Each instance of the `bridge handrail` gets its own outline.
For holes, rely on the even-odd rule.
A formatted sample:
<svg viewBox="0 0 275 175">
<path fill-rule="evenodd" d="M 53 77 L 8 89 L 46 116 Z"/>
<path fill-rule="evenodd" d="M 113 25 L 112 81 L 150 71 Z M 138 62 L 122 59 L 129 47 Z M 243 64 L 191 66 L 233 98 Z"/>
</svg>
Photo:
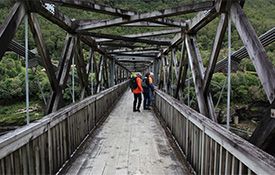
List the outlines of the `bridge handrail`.
<svg viewBox="0 0 275 175">
<path fill-rule="evenodd" d="M 237 172 L 241 175 L 244 171 L 251 172 L 258 174 L 273 174 L 275 171 L 275 158 L 235 134 L 231 132 L 189 107 L 181 103 L 177 100 L 165 93 L 157 89 L 156 94 L 156 106 L 178 144 L 195 170 L 199 174 L 215 174 L 219 172 L 223 174 L 229 174 L 230 170 L 233 175 Z M 196 140 L 194 135 L 189 135 L 190 126 L 192 123 L 191 132 L 199 132 Z M 209 159 L 220 159 L 215 165 L 211 164 Z M 218 146 L 220 146 L 220 150 L 225 149 L 225 153 L 219 154 Z M 191 147 L 195 147 L 192 152 L 189 150 L 193 149 L 187 144 L 191 144 Z M 229 154 L 233 155 L 229 161 Z M 242 168 L 243 164 L 248 167 Z M 235 165 L 239 160 L 239 165 Z M 198 152 L 193 151 L 197 149 Z M 215 147 L 214 149 L 213 143 Z"/>
<path fill-rule="evenodd" d="M 81 115 L 87 115 L 89 106 L 93 105 L 90 110 L 94 110 L 91 115 L 95 121 L 92 125 L 95 127 L 97 123 L 102 117 L 103 114 L 107 111 L 109 112 L 112 102 L 116 100 L 127 87 L 129 82 L 127 81 L 120 84 L 116 85 L 97 94 L 89 97 L 81 101 L 67 106 L 61 109 L 46 116 L 41 119 L 6 134 L 0 137 L 0 175 L 4 168 L 1 166 L 1 162 L 12 154 L 16 151 L 20 149 L 24 146 L 47 132 L 58 125 L 69 117 L 76 115 L 80 111 L 87 111 Z M 108 107 L 103 106 L 106 102 L 101 100 L 108 96 L 111 96 L 108 102 Z M 96 108 L 96 103 L 102 101 Z M 86 131 L 88 132 L 83 134 L 86 135 L 91 131 Z M 47 173 L 53 173 L 56 171 L 51 171 Z M 94 130 L 91 126 L 90 130 Z M 71 150 L 70 153 L 71 154 L 74 150 Z M 69 125 L 66 122 L 65 126 Z M 6 174 L 9 171 L 5 170 Z M 10 171 L 14 171 L 11 168 Z"/>
</svg>

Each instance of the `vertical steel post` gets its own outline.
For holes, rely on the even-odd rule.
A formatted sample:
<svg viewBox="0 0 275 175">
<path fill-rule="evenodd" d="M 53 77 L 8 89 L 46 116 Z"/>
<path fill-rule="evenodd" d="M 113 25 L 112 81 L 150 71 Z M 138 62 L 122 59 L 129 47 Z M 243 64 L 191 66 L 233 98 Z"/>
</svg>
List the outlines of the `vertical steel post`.
<svg viewBox="0 0 275 175">
<path fill-rule="evenodd" d="M 230 127 L 229 123 L 230 121 L 230 104 L 231 88 L 231 18 L 229 14 L 228 17 L 228 46 L 228 79 L 227 83 L 228 81 L 227 96 L 227 128 L 229 131 Z"/>
<path fill-rule="evenodd" d="M 25 73 L 25 77 L 26 85 L 25 83 L 26 89 L 26 116 L 27 126 L 30 122 L 29 113 L 29 82 L 28 67 L 29 67 L 28 64 L 28 15 L 26 15 L 25 18 L 25 66 L 26 68 Z"/>
</svg>

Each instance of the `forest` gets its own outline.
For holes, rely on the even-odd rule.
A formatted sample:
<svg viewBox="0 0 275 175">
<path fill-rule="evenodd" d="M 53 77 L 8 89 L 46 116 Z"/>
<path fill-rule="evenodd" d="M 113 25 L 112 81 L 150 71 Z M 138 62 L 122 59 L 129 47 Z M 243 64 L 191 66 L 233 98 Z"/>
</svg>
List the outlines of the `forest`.
<svg viewBox="0 0 275 175">
<path fill-rule="evenodd" d="M 244 125 L 239 127 L 251 134 L 266 107 L 269 103 L 258 78 L 253 65 L 248 57 L 240 63 L 238 71 L 232 73 L 232 100 L 231 110 L 232 115 L 238 116 L 240 121 L 244 121 Z M 24 59 L 17 55 L 11 52 L 6 52 L 0 63 L 0 126 L 16 126 L 25 124 L 25 118 L 24 114 L 25 108 L 25 66 Z M 249 19 L 259 36 L 275 26 L 275 0 L 247 0 L 244 6 L 244 10 Z M 45 106 L 44 99 L 48 99 L 50 92 L 50 86 L 45 71 L 42 67 L 38 66 L 29 70 L 30 77 L 31 119 L 35 120 L 43 116 Z M 103 0 L 96 0 L 97 3 L 128 10 L 140 12 L 146 12 L 163 9 L 193 2 L 200 2 L 197 0 Z M 39 22 L 41 26 L 44 38 L 50 54 L 53 64 L 57 66 L 61 55 L 66 34 L 62 29 L 39 16 Z M 215 73 L 211 84 L 211 90 L 213 97 L 214 104 L 216 104 L 216 110 L 219 115 L 219 122 L 223 124 L 226 111 L 226 104 L 227 88 L 223 88 L 226 81 L 227 76 L 225 72 Z M 198 33 L 197 38 L 205 66 L 210 56 L 213 41 L 215 36 L 218 19 L 215 19 Z M 70 17 L 76 19 L 111 19 L 111 16 L 95 13 L 61 7 L 57 7 L 65 14 Z M 149 27 L 140 28 L 128 27 L 112 27 L 110 28 L 97 30 L 103 33 L 122 34 L 129 34 L 140 33 L 155 30 Z M 0 0 L 0 25 L 5 20 L 13 4 L 13 0 Z M 243 45 L 236 31 L 233 26 L 232 31 L 232 52 L 236 51 Z M 24 23 L 22 23 L 16 34 L 15 40 L 24 46 Z M 275 43 L 273 43 L 265 48 L 270 59 L 275 65 Z M 220 60 L 227 56 L 227 38 L 225 36 L 222 49 L 219 56 Z M 36 47 L 31 33 L 29 31 L 29 48 L 37 53 Z M 71 89 L 70 84 L 65 92 L 65 99 L 69 104 L 71 100 L 70 93 Z M 187 19 L 191 18 L 196 14 L 189 14 L 176 17 L 179 19 Z M 196 105 L 196 99 L 191 97 L 193 105 Z M 194 98 L 194 88 L 191 87 L 191 94 Z M 82 51 L 88 55 L 88 49 Z M 160 27 L 158 30 L 168 29 L 166 28 Z M 78 94 L 80 89 L 76 89 Z M 185 89 L 185 95 L 188 89 Z M 250 121 L 248 125 L 246 121 Z"/>
</svg>

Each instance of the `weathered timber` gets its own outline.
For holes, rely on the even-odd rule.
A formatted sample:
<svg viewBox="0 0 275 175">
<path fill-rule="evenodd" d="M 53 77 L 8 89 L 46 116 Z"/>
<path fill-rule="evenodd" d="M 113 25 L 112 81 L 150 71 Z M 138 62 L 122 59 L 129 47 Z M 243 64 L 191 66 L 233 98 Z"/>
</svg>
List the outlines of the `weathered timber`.
<svg viewBox="0 0 275 175">
<path fill-rule="evenodd" d="M 48 114 L 57 110 L 61 107 L 62 107 L 62 103 L 63 97 L 62 91 L 65 85 L 68 78 L 69 71 L 71 66 L 72 59 L 74 55 L 75 39 L 76 38 L 68 35 L 67 36 L 67 37 L 64 49 L 63 50 L 63 54 L 61 59 L 59 63 L 57 75 L 58 85 L 59 86 L 55 89 L 54 89 L 51 95 L 49 102 L 48 101 L 47 114 Z"/>
<path fill-rule="evenodd" d="M 162 54 L 163 55 L 167 55 L 171 49 L 175 47 L 180 44 L 183 40 L 183 33 L 179 33 L 175 35 L 171 42 L 171 45 L 166 48 L 162 50 L 162 52 L 158 54 L 158 58 L 160 58 Z"/>
<path fill-rule="evenodd" d="M 142 57 L 147 58 L 145 57 L 152 58 L 156 58 L 157 55 L 155 54 L 143 54 L 135 53 L 137 54 L 131 53 L 127 54 L 129 53 L 113 53 L 115 54 L 110 54 L 116 57 L 123 56 L 135 57 L 133 58 L 138 57 Z"/>
<path fill-rule="evenodd" d="M 232 17 L 232 21 L 233 21 L 240 36 L 254 65 L 260 80 L 264 88 L 266 94 L 270 103 L 274 102 L 275 96 L 275 70 L 273 65 L 272 64 L 270 59 L 268 59 L 267 55 L 264 48 L 259 40 L 255 31 L 248 20 L 241 7 L 238 3 L 233 3 L 231 7 L 231 9 L 230 13 Z"/>
<path fill-rule="evenodd" d="M 128 102 L 132 100 L 132 95 L 130 91 L 127 91 L 122 97 L 115 109 L 110 114 L 108 120 L 97 131 L 92 139 L 87 139 L 87 141 L 79 151 L 79 152 L 85 152 L 85 154 L 76 154 L 72 161 L 64 169 L 60 174 L 100 174 L 104 173 L 109 174 L 116 174 L 120 175 L 129 173 L 130 174 L 137 174 L 140 172 L 146 172 L 146 174 L 154 175 L 167 174 L 182 174 L 189 175 L 190 172 L 186 166 L 186 162 L 182 161 L 182 156 L 177 154 L 177 153 L 170 144 L 164 130 L 152 111 L 145 111 L 141 113 L 132 113 L 132 103 Z M 141 118 L 143 122 L 138 122 Z M 159 145 L 161 145 L 161 153 L 160 149 Z M 173 168 L 168 166 L 173 165 Z"/>
<path fill-rule="evenodd" d="M 63 14 L 56 8 L 55 7 L 54 12 L 52 12 L 46 9 L 46 7 L 39 1 L 32 1 L 31 5 L 32 7 L 33 12 L 39 13 L 41 15 L 47 19 L 60 27 L 70 33 L 75 33 L 74 30 L 75 26 L 73 24 L 71 19 Z"/>
<path fill-rule="evenodd" d="M 215 9 L 216 8 L 212 8 L 212 9 L 205 11 L 200 12 L 193 18 L 192 18 L 188 24 L 188 33 L 192 34 L 193 32 L 193 34 L 198 32 L 199 30 L 205 26 L 214 19 L 218 16 L 218 14 Z"/>
<path fill-rule="evenodd" d="M 142 22 L 138 22 L 126 24 L 121 25 L 121 26 L 134 27 L 165 27 L 165 25 L 161 24 L 157 24 L 152 22 L 144 21 L 140 21 Z"/>
<path fill-rule="evenodd" d="M 241 174 L 245 172 L 252 172 L 256 174 L 273 174 L 275 171 L 275 158 L 236 135 L 222 127 L 218 124 L 210 120 L 196 111 L 181 103 L 177 100 L 161 91 L 157 90 L 156 93 L 156 107 L 173 135 L 179 146 L 185 154 L 187 160 L 198 174 L 216 174 L 219 172 L 222 174 Z M 239 165 L 241 165 L 244 171 L 239 169 Z"/>
<path fill-rule="evenodd" d="M 98 72 L 97 87 L 96 85 L 97 89 L 96 91 L 97 93 L 100 92 L 102 81 L 103 67 L 103 60 L 104 62 L 103 58 L 104 59 L 102 55 L 100 58 L 100 60 L 98 64 Z"/>
<path fill-rule="evenodd" d="M 190 36 L 186 35 L 185 38 L 185 42 L 187 50 L 189 61 L 190 68 L 192 72 L 193 81 L 195 82 L 195 89 L 198 102 L 199 109 L 202 114 L 206 116 L 210 115 L 208 113 L 207 107 L 204 96 L 202 88 L 202 73 L 200 70 L 198 60 L 197 56 L 195 52 L 194 44 L 191 39 Z"/>
<path fill-rule="evenodd" d="M 43 0 L 43 2 L 54 3 L 64 6 L 72 8 L 76 8 L 89 11 L 97 12 L 109 15 L 124 17 L 127 17 L 138 14 L 136 13 L 138 12 L 129 11 L 121 9 L 115 8 L 110 7 L 105 5 L 95 3 L 86 1 L 72 0 Z"/>
<path fill-rule="evenodd" d="M 46 116 L 42 119 L 24 126 L 14 131 L 0 137 L 0 170 L 2 174 L 10 174 L 14 171 L 14 174 L 55 174 L 70 157 L 85 138 L 88 135 L 97 127 L 98 122 L 102 120 L 110 111 L 110 106 L 114 105 L 122 93 L 126 90 L 128 83 L 125 82 L 83 100 Z"/>
<path fill-rule="evenodd" d="M 166 35 L 175 33 L 179 33 L 183 30 L 181 29 L 172 29 L 170 30 L 165 30 L 157 31 L 142 33 L 137 34 L 123 35 L 123 37 L 134 38 L 142 38 L 156 36 Z M 112 39 L 96 39 L 96 41 L 97 43 L 109 41 L 112 41 Z"/>
<path fill-rule="evenodd" d="M 25 57 L 25 47 L 18 43 L 17 41 L 13 40 L 12 40 L 9 45 L 8 50 L 8 51 L 12 51 L 21 56 L 21 57 Z M 44 67 L 44 65 L 41 58 L 32 51 L 30 50 L 28 51 L 29 61 L 29 67 L 35 67 L 39 65 L 43 67 Z"/>
<path fill-rule="evenodd" d="M 117 55 L 119 56 L 114 56 L 114 59 L 115 57 L 117 61 L 124 60 L 132 60 L 147 61 L 152 61 L 157 57 L 150 57 L 136 56 L 132 57 L 134 56 L 126 56 L 120 55 L 122 56 Z"/>
<path fill-rule="evenodd" d="M 25 9 L 23 4 L 19 2 L 16 2 L 7 17 L 3 23 L 0 27 L 0 59 L 1 61 L 2 57 L 7 49 L 8 49 L 10 43 L 15 34 L 17 29 L 25 15 L 26 14 Z"/>
<path fill-rule="evenodd" d="M 205 66 L 204 68 L 202 57 L 199 50 L 198 44 L 195 37 L 192 37 L 192 41 L 194 49 L 194 52 L 196 55 L 197 56 L 193 58 L 197 58 L 198 66 L 200 74 L 201 72 L 201 79 L 203 84 L 203 78 L 205 75 Z M 211 93 L 210 92 L 206 92 L 206 94 L 204 94 L 208 110 L 210 117 L 213 121 L 217 122 L 217 117 L 215 111 L 213 102 Z"/>
<path fill-rule="evenodd" d="M 84 99 L 85 95 L 85 90 L 88 97 L 90 94 L 90 92 L 88 80 L 88 74 L 86 73 L 86 69 L 84 59 L 82 50 L 80 40 L 81 39 L 77 38 L 77 42 L 75 50 L 75 54 L 76 62 L 78 77 L 79 77 L 82 90 L 81 95 L 81 100 Z"/>
<path fill-rule="evenodd" d="M 152 61 L 142 60 L 129 60 L 123 59 L 125 60 L 117 60 L 121 63 L 144 63 L 144 64 L 148 63 L 152 63 Z"/>
<path fill-rule="evenodd" d="M 215 7 L 216 11 L 220 13 L 227 13 L 229 10 L 231 6 L 232 1 L 237 1 L 235 0 L 216 0 Z"/>
<path fill-rule="evenodd" d="M 140 14 L 131 16 L 127 19 L 123 18 L 118 18 L 110 20 L 103 21 L 95 24 L 91 24 L 79 25 L 77 29 L 76 28 L 77 31 L 84 30 L 88 30 L 102 28 L 118 25 L 125 24 L 142 21 L 160 18 L 167 17 L 184 14 L 210 9 L 214 5 L 213 1 L 205 1 L 207 2 L 202 2 L 194 4 L 190 4 L 181 6 L 174 8 L 157 11 Z"/>
<path fill-rule="evenodd" d="M 184 72 L 187 72 L 188 64 L 188 59 L 189 58 L 185 57 L 185 44 L 183 40 L 182 45 L 181 52 L 181 56 L 179 66 L 177 81 L 176 85 L 176 89 L 174 97 L 178 99 L 181 99 L 182 97 L 182 88 L 183 90 L 182 82 L 185 82 L 186 77 L 186 73 Z"/>
<path fill-rule="evenodd" d="M 210 85 L 211 80 L 213 75 L 216 64 L 220 50 L 222 46 L 222 42 L 225 34 L 228 22 L 228 18 L 226 14 L 222 14 L 221 17 L 219 24 L 217 28 L 216 36 L 214 42 L 211 54 L 206 72 L 204 76 L 203 87 L 204 94 L 206 94 Z"/>
<path fill-rule="evenodd" d="M 173 27 L 184 28 L 186 27 L 186 21 L 182 20 L 177 20 L 166 18 L 162 18 L 158 19 L 155 19 L 147 20 L 153 22 L 157 24 L 160 24 L 165 25 L 169 27 Z"/>
<path fill-rule="evenodd" d="M 154 40 L 139 38 L 135 37 L 135 38 L 128 37 L 116 35 L 107 34 L 91 32 L 79 32 L 79 34 L 89 36 L 101 38 L 106 38 L 110 39 L 126 41 L 131 42 L 136 42 L 149 44 L 156 45 L 170 45 L 170 42 L 167 42 Z"/>
<path fill-rule="evenodd" d="M 124 54 L 129 54 L 133 55 L 131 54 L 136 55 L 136 54 L 143 55 L 148 54 L 148 55 L 150 54 L 155 56 L 155 54 L 157 54 L 161 51 L 157 50 L 140 50 L 134 51 L 136 50 L 131 51 L 127 51 L 118 49 L 119 50 L 108 51 L 109 54 L 121 54 L 119 55 Z"/>
<path fill-rule="evenodd" d="M 105 56 L 106 58 L 110 59 L 114 59 L 114 57 L 113 57 L 109 54 L 102 48 L 96 45 L 95 40 L 91 39 L 93 38 L 82 36 L 80 36 L 81 41 L 91 47 L 100 54 Z M 117 62 L 116 60 L 115 63 L 119 65 L 123 68 L 125 68 L 129 73 L 129 70 L 128 70 Z"/>
<path fill-rule="evenodd" d="M 52 90 L 57 89 L 58 85 L 58 83 L 56 77 L 54 68 L 46 46 L 43 39 L 41 31 L 40 26 L 37 19 L 35 14 L 31 13 L 33 14 L 30 14 L 29 19 L 30 28 L 31 30 L 35 41 L 39 52 L 43 62 L 44 66 L 45 70 L 46 68 L 46 73 L 48 77 L 49 81 L 51 85 Z"/>
</svg>

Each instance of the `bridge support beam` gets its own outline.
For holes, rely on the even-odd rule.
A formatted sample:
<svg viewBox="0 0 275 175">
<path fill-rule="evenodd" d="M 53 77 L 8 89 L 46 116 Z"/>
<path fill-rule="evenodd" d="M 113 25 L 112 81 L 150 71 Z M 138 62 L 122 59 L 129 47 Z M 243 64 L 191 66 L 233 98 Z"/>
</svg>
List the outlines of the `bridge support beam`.
<svg viewBox="0 0 275 175">
<path fill-rule="evenodd" d="M 70 68 L 71 67 L 72 59 L 75 55 L 74 54 L 74 48 L 76 44 L 76 39 L 74 36 L 70 36 L 68 35 L 66 39 L 66 43 L 64 48 L 62 58 L 59 64 L 58 69 L 57 79 L 58 81 L 58 87 L 55 89 L 53 91 L 50 98 L 49 103 L 48 101 L 47 114 L 48 114 L 57 110 L 61 107 L 63 106 L 63 96 L 62 91 L 65 86 L 67 81 Z"/>
<path fill-rule="evenodd" d="M 185 43 L 183 40 L 181 50 L 181 56 L 179 66 L 176 88 L 175 95 L 174 97 L 180 100 L 183 100 L 182 91 L 183 91 L 186 78 L 188 66 L 188 57 L 184 54 L 186 54 L 185 49 Z"/>
<path fill-rule="evenodd" d="M 239 3 L 233 3 L 231 7 L 230 13 L 232 17 L 232 20 L 235 25 L 240 37 L 241 38 L 248 53 L 254 65 L 258 75 L 259 79 L 260 79 L 268 99 L 271 104 L 269 108 L 258 125 L 251 138 L 250 141 L 257 146 L 274 155 L 275 154 L 275 150 L 274 146 L 275 142 L 274 137 L 275 139 L 275 119 L 271 117 L 271 109 L 275 107 L 275 69 L 271 62 L 268 58 L 264 48 L 261 43 L 254 29 L 247 18 L 243 11 Z"/>
<path fill-rule="evenodd" d="M 43 39 L 39 23 L 35 14 L 31 13 L 29 19 L 30 28 L 32 32 L 34 40 L 38 49 L 38 51 L 42 59 L 44 67 L 50 83 L 52 90 L 53 90 L 57 89 L 58 85 L 58 83 L 56 77 L 54 68 L 46 46 Z"/>
<path fill-rule="evenodd" d="M 202 86 L 204 74 L 204 68 L 202 62 L 201 55 L 200 57 L 199 51 L 196 44 L 195 38 L 191 37 L 188 35 L 186 35 L 185 40 L 188 55 L 190 68 L 192 72 L 193 82 L 194 80 L 196 94 L 198 102 L 199 109 L 202 114 L 209 117 L 210 118 L 214 121 L 218 121 L 215 114 L 214 107 L 211 94 L 209 93 L 205 96 L 203 92 Z"/>
<path fill-rule="evenodd" d="M 79 36 L 75 39 L 77 40 L 76 42 L 75 53 L 77 72 L 80 81 L 81 89 L 81 95 L 80 100 L 84 99 L 85 95 L 85 91 L 86 92 L 86 96 L 89 96 L 90 94 L 90 92 L 88 80 L 88 74 L 86 73 L 86 69 L 84 59 L 81 45 Z"/>
<path fill-rule="evenodd" d="M 15 34 L 17 29 L 21 23 L 25 15 L 26 14 L 25 9 L 23 4 L 19 2 L 16 2 L 6 19 L 0 27 L 0 61 L 5 52 L 8 48 L 9 44 L 11 41 Z"/>
<path fill-rule="evenodd" d="M 114 60 L 110 60 L 109 69 L 109 87 L 111 87 L 115 85 L 116 74 L 115 67 L 115 61 Z"/>
</svg>

